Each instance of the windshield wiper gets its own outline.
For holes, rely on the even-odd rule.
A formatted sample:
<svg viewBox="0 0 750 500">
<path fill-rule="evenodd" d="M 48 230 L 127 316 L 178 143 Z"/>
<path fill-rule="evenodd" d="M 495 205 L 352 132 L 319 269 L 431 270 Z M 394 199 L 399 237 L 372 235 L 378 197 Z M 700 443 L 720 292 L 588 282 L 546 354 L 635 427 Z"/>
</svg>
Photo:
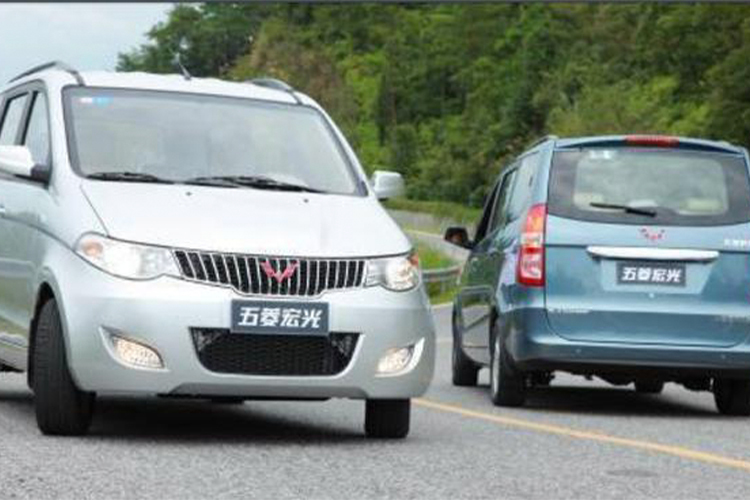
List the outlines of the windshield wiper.
<svg viewBox="0 0 750 500">
<path fill-rule="evenodd" d="M 225 178 L 219 177 L 196 177 L 187 180 L 183 182 L 184 184 L 193 185 L 209 186 L 214 187 L 237 188 L 241 187 L 240 185 L 232 181 Z"/>
<path fill-rule="evenodd" d="M 128 182 L 139 182 L 154 183 L 173 184 L 174 182 L 151 174 L 125 171 L 111 171 L 109 172 L 101 172 L 90 174 L 86 176 L 89 179 Z"/>
<path fill-rule="evenodd" d="M 592 207 L 599 208 L 620 210 L 627 213 L 646 216 L 650 217 L 654 217 L 658 214 L 656 211 L 651 209 L 641 208 L 632 207 L 627 205 L 606 203 L 593 202 L 589 204 Z"/>
<path fill-rule="evenodd" d="M 216 183 L 216 185 L 230 185 L 263 189 L 270 189 L 316 193 L 326 193 L 324 191 L 298 184 L 284 182 L 263 176 L 212 176 L 210 177 L 199 177 L 185 181 L 185 183 Z"/>
</svg>

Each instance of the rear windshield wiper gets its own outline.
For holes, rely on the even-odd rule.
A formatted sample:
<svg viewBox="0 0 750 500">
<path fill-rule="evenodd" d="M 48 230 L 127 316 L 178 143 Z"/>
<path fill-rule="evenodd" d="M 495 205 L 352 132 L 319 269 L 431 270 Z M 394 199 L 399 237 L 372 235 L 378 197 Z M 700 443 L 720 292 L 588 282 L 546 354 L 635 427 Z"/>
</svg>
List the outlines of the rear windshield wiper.
<svg viewBox="0 0 750 500">
<path fill-rule="evenodd" d="M 128 182 L 138 182 L 155 183 L 172 184 L 175 182 L 150 174 L 126 171 L 111 171 L 109 172 L 101 172 L 90 174 L 86 176 L 89 179 Z"/>
<path fill-rule="evenodd" d="M 316 193 L 326 193 L 324 191 L 297 184 L 280 181 L 264 176 L 214 176 L 212 177 L 198 177 L 184 182 L 189 183 L 217 183 L 217 185 L 224 185 L 231 184 L 238 186 L 265 189 L 270 189 Z"/>
<path fill-rule="evenodd" d="M 646 216 L 651 217 L 655 217 L 658 213 L 654 210 L 644 208 L 640 208 L 632 207 L 627 205 L 606 203 L 593 202 L 589 204 L 591 207 L 598 208 L 611 209 L 620 210 L 627 213 Z"/>
</svg>

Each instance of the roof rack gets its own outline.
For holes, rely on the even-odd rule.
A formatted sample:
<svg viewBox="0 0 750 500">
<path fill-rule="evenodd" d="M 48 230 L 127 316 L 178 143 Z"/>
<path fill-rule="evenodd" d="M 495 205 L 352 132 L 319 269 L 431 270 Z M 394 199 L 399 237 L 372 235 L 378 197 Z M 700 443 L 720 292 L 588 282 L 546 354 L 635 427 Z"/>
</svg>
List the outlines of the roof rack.
<svg viewBox="0 0 750 500">
<path fill-rule="evenodd" d="M 550 140 L 555 140 L 559 139 L 559 137 L 555 135 L 546 135 L 536 140 L 529 145 L 526 149 L 531 149 L 541 144 Z"/>
<path fill-rule="evenodd" d="M 9 81 L 9 83 L 16 81 L 27 76 L 33 75 L 33 74 L 50 69 L 59 69 L 67 72 L 73 76 L 79 85 L 85 85 L 85 83 L 79 72 L 64 62 L 58 61 L 52 61 L 47 63 L 34 67 L 16 76 Z"/>
<path fill-rule="evenodd" d="M 295 89 L 287 83 L 279 79 L 267 77 L 262 77 L 260 78 L 255 78 L 248 81 L 248 82 L 259 86 L 276 90 L 280 90 L 289 94 L 293 97 L 298 105 L 303 103 L 295 93 Z"/>
</svg>

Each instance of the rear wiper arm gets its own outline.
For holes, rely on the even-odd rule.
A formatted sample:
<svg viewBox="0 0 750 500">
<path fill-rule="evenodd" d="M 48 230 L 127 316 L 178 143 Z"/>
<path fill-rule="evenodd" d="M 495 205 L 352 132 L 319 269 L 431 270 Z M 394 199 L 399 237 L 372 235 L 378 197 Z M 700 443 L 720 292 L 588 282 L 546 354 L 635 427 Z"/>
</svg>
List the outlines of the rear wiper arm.
<svg viewBox="0 0 750 500">
<path fill-rule="evenodd" d="M 622 212 L 633 214 L 646 216 L 651 217 L 655 217 L 658 213 L 654 210 L 644 208 L 640 208 L 632 207 L 627 205 L 606 203 L 593 202 L 588 205 L 595 208 L 614 209 L 624 211 Z"/>
<path fill-rule="evenodd" d="M 174 182 L 151 174 L 127 171 L 110 171 L 108 172 L 103 172 L 93 173 L 86 176 L 88 179 L 103 180 L 129 182 L 141 182 L 154 183 L 173 184 Z"/>
</svg>

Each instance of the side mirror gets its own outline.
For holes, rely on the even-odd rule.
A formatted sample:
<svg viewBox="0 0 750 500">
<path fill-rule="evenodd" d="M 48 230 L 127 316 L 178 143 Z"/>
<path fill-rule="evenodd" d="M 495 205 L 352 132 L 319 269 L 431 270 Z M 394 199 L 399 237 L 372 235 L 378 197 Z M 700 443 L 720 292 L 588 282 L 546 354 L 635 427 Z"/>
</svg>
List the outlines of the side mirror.
<svg viewBox="0 0 750 500">
<path fill-rule="evenodd" d="M 34 163 L 30 150 L 24 146 L 0 146 L 0 171 L 16 176 L 45 182 L 48 178 L 49 170 L 45 167 Z"/>
<path fill-rule="evenodd" d="M 473 243 L 470 239 L 467 231 L 465 227 L 450 227 L 445 230 L 444 239 L 448 242 L 454 244 L 463 248 L 469 249 L 473 248 Z"/>
<path fill-rule="evenodd" d="M 403 177 L 400 173 L 388 171 L 375 171 L 370 181 L 371 186 L 376 196 L 380 200 L 385 200 L 396 197 L 403 196 L 405 193 L 405 185 Z"/>
</svg>

